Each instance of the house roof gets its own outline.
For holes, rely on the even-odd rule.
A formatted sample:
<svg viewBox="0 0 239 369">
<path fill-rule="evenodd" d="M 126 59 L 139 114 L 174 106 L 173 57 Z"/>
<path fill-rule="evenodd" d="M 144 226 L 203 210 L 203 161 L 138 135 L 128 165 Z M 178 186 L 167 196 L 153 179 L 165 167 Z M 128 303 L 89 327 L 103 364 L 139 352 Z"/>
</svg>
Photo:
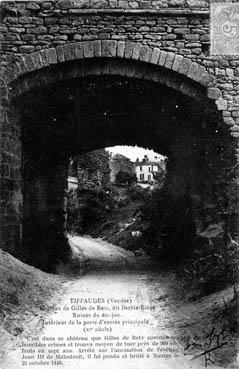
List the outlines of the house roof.
<svg viewBox="0 0 239 369">
<path fill-rule="evenodd" d="M 134 163 L 136 167 L 137 166 L 142 166 L 155 165 L 160 166 L 160 163 L 155 161 L 139 161 Z"/>
</svg>

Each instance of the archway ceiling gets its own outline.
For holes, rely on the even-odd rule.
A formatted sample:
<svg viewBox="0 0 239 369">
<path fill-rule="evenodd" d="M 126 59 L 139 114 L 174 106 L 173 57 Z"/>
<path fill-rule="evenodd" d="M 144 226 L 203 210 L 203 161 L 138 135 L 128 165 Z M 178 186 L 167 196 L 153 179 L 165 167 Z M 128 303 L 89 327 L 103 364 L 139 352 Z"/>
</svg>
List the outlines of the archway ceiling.
<svg viewBox="0 0 239 369">
<path fill-rule="evenodd" d="M 200 123 L 203 113 L 203 104 L 160 84 L 133 78 L 110 76 L 94 76 L 70 80 L 54 84 L 46 88 L 34 91 L 17 101 L 21 111 L 22 121 L 28 131 L 29 141 L 34 137 L 32 144 L 37 151 L 37 146 L 46 148 L 51 146 L 51 150 L 56 151 L 64 149 L 70 156 L 99 148 L 118 144 L 131 145 L 138 145 L 155 149 L 164 155 L 169 155 L 171 147 L 177 139 L 177 135 L 182 127 L 186 127 L 200 130 Z"/>
</svg>

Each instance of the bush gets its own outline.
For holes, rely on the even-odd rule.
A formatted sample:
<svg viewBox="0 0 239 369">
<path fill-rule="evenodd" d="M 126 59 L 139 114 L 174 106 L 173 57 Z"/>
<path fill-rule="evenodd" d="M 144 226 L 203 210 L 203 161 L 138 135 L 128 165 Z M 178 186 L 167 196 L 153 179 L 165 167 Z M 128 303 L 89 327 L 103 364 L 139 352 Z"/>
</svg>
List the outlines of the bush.
<svg viewBox="0 0 239 369">
<path fill-rule="evenodd" d="M 180 267 L 179 274 L 184 280 L 188 284 L 196 290 L 198 294 L 208 294 L 217 291 L 235 283 L 239 281 L 239 245 L 233 241 L 228 242 L 224 244 L 220 239 L 214 241 L 213 246 L 209 247 L 206 253 L 200 257 L 196 255 L 192 258 L 185 260 Z"/>
<path fill-rule="evenodd" d="M 101 223 L 105 221 L 110 213 L 115 209 L 116 205 L 111 193 L 103 189 L 99 190 L 91 189 L 93 190 L 84 190 L 79 193 L 79 219 L 78 224 L 80 233 L 86 233 L 90 231 L 95 224 Z"/>
<path fill-rule="evenodd" d="M 147 201 L 150 196 L 150 190 L 147 188 L 143 188 L 140 186 L 136 185 L 128 188 L 126 193 L 128 198 L 130 198 L 131 201 Z"/>
<path fill-rule="evenodd" d="M 135 174 L 131 174 L 127 172 L 121 171 L 119 171 L 116 175 L 116 184 L 119 185 L 130 185 L 137 182 L 137 179 Z"/>
<path fill-rule="evenodd" d="M 164 190 L 155 190 L 149 199 L 141 209 L 141 217 L 143 222 L 148 225 L 144 231 L 143 236 L 145 243 L 152 247 L 155 253 L 162 259 L 170 259 L 173 261 L 178 262 L 191 252 L 196 233 L 192 209 L 189 197 L 185 196 L 176 197 L 176 199 L 171 196 Z"/>
</svg>

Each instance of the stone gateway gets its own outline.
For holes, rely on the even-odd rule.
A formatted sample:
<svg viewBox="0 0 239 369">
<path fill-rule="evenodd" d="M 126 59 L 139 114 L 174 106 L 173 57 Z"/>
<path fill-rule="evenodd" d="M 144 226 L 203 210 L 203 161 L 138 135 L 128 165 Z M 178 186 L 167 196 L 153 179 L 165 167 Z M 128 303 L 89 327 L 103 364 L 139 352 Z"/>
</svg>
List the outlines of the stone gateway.
<svg viewBox="0 0 239 369">
<path fill-rule="evenodd" d="M 118 144 L 136 144 L 153 149 L 169 157 L 167 185 L 169 191 L 175 199 L 187 199 L 192 205 L 192 217 L 196 235 L 215 224 L 220 224 L 222 234 L 238 235 L 239 83 L 239 55 L 210 55 L 210 13 L 208 1 L 196 0 L 146 0 L 142 1 L 120 0 L 56 0 L 52 1 L 1 1 L 1 23 L 0 27 L 1 47 L 1 103 L 0 107 L 1 135 L 1 247 L 24 260 L 45 270 L 53 270 L 58 263 L 68 259 L 68 246 L 66 236 L 66 218 L 64 202 L 69 158 L 88 151 Z M 179 226 L 185 229 L 187 222 L 182 221 Z"/>
</svg>

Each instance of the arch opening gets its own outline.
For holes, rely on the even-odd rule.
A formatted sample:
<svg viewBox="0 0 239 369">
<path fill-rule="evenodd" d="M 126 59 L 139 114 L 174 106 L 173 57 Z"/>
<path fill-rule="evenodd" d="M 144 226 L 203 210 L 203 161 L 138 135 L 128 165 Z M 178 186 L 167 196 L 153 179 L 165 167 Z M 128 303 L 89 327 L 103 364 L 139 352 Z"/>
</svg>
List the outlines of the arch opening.
<svg viewBox="0 0 239 369">
<path fill-rule="evenodd" d="M 95 61 L 84 66 L 84 72 L 80 71 L 76 63 L 72 63 L 71 73 L 65 74 L 64 66 L 60 66 L 61 80 L 57 82 L 49 69 L 47 76 L 35 74 L 29 75 L 25 87 L 16 89 L 19 95 L 13 99 L 20 123 L 22 135 L 23 221 L 22 244 L 20 255 L 23 259 L 46 270 L 52 269 L 61 260 L 67 260 L 69 250 L 67 246 L 65 219 L 65 196 L 69 158 L 90 151 L 118 144 L 137 145 L 151 148 L 169 158 L 166 185 L 166 193 L 169 199 L 173 201 L 177 208 L 184 201 L 190 203 L 190 213 L 182 227 L 187 227 L 190 221 L 193 225 L 193 239 L 212 224 L 220 224 L 222 233 L 234 231 L 235 221 L 232 216 L 233 211 L 229 198 L 232 190 L 230 172 L 232 165 L 232 145 L 228 144 L 231 139 L 214 104 L 206 98 L 205 91 L 194 83 L 188 87 L 188 81 L 180 77 L 176 80 L 174 73 L 165 79 L 166 84 L 159 83 L 163 74 L 158 73 L 157 83 L 154 68 L 147 79 L 143 73 L 144 68 L 140 65 L 138 74 L 132 71 L 129 64 L 125 62 L 126 72 L 119 74 L 114 63 L 102 60 L 94 70 Z M 37 258 L 34 246 L 38 245 Z M 186 88 L 191 94 L 182 93 Z M 54 79 L 50 84 L 49 74 Z M 96 73 L 98 69 L 107 73 Z M 45 80 L 45 88 L 41 83 Z"/>
</svg>

